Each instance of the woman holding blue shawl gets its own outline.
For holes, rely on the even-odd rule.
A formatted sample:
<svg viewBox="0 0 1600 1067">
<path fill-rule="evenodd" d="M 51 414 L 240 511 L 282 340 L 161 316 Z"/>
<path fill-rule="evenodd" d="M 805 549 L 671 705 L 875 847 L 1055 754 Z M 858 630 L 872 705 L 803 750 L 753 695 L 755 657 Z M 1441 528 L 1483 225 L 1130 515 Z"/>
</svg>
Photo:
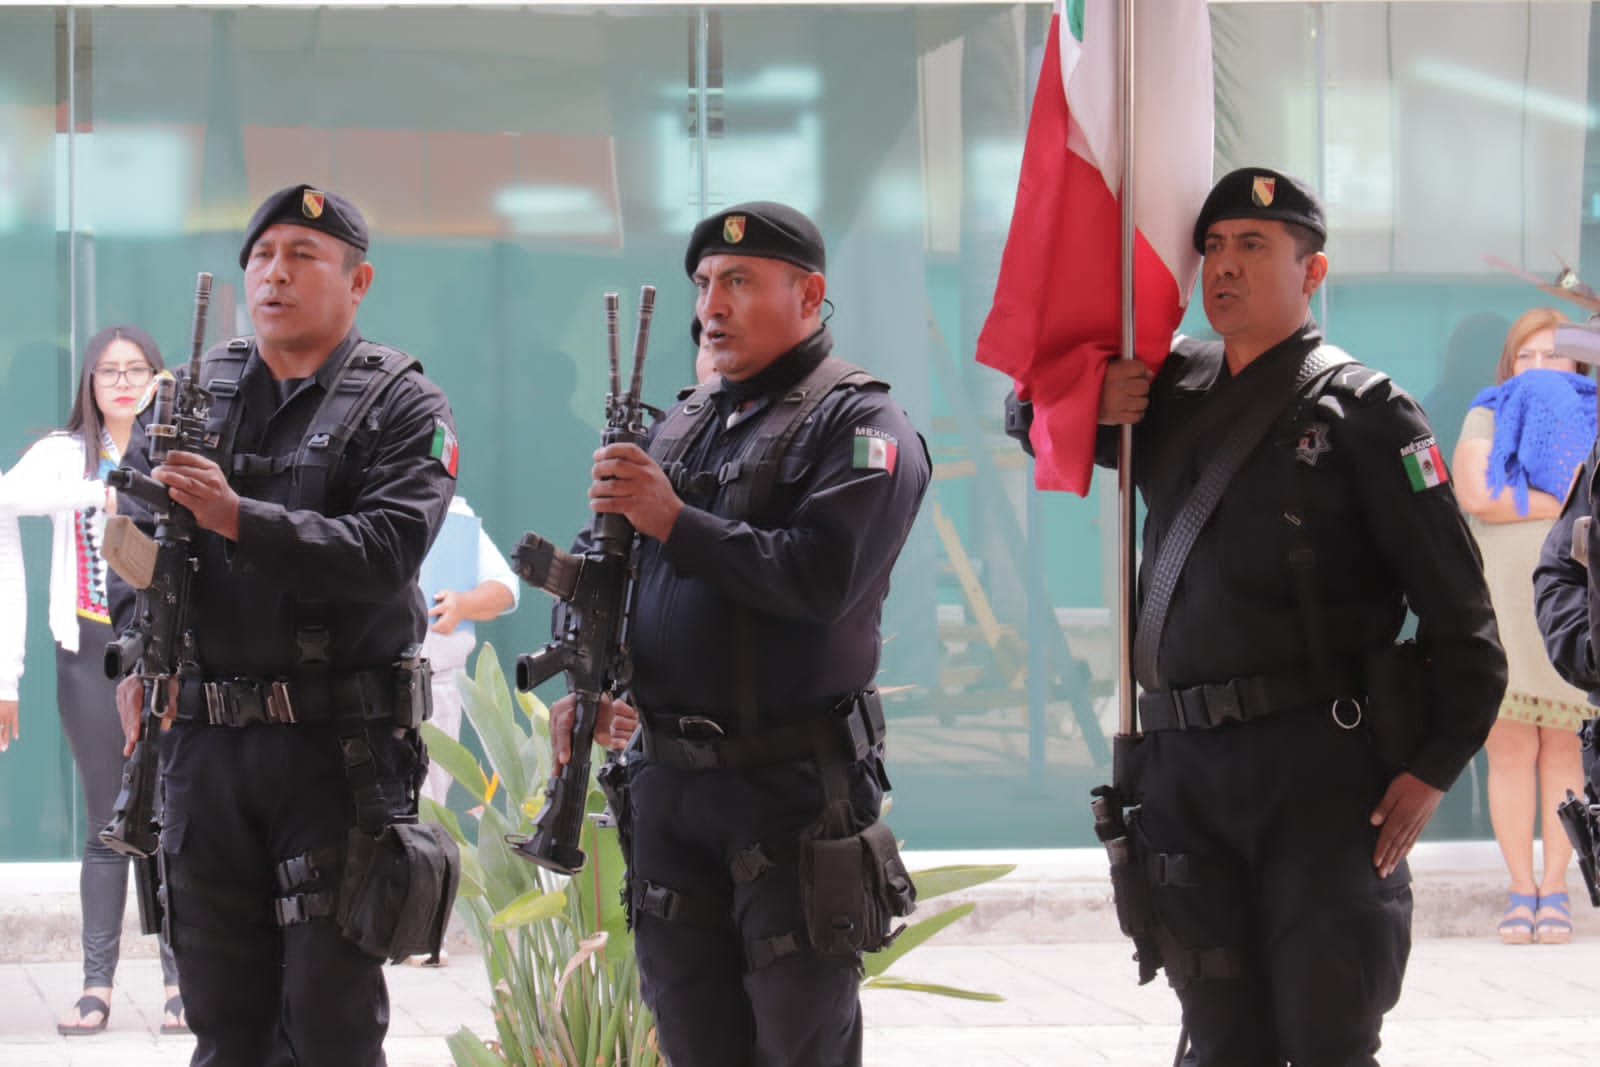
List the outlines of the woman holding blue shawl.
<svg viewBox="0 0 1600 1067">
<path fill-rule="evenodd" d="M 1577 731 L 1588 713 L 1585 695 L 1560 679 L 1549 662 L 1535 619 L 1532 573 L 1546 535 L 1596 435 L 1595 381 L 1579 373 L 1576 362 L 1554 356 L 1554 327 L 1568 321 L 1558 310 L 1543 307 L 1526 312 L 1511 325 L 1499 360 L 1496 385 L 1480 391 L 1467 414 L 1453 459 L 1457 498 L 1478 541 L 1510 674 L 1498 718 L 1485 745 L 1488 761 L 1488 799 L 1491 823 L 1510 875 L 1508 903 L 1497 929 L 1506 944 L 1566 943 L 1573 929 L 1565 875 L 1573 851 L 1554 810 L 1569 789 L 1582 792 L 1583 777 Z M 1542 823 L 1543 871 L 1537 882 L 1533 872 L 1533 839 L 1536 814 Z"/>
</svg>

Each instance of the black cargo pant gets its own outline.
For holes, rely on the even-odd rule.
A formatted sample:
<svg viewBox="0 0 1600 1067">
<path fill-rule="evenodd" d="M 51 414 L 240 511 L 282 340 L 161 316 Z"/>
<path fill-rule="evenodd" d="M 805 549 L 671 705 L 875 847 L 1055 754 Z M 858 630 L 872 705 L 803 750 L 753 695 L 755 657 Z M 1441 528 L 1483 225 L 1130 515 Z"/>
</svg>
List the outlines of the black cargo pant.
<svg viewBox="0 0 1600 1067">
<path fill-rule="evenodd" d="M 854 1067 L 861 1063 L 862 1032 L 857 961 L 820 959 L 811 951 L 804 929 L 798 861 L 800 836 L 821 814 L 823 793 L 815 763 L 797 762 L 741 771 L 686 771 L 642 760 L 629 765 L 632 811 L 630 880 L 637 898 L 649 896 L 635 911 L 635 944 L 644 999 L 655 1015 L 661 1049 L 672 1067 Z M 846 767 L 854 833 L 876 819 L 882 796 L 875 760 Z"/>
<path fill-rule="evenodd" d="M 342 847 L 356 817 L 336 735 L 329 724 L 254 725 L 236 729 L 180 720 L 162 738 L 165 809 L 162 843 L 167 879 L 168 921 L 189 1023 L 198 1040 L 192 1067 L 381 1067 L 390 1010 L 381 959 L 366 954 L 341 935 L 333 917 L 321 917 L 279 928 L 272 903 L 279 894 L 272 872 L 280 861 L 316 848 Z M 388 797 L 413 778 L 417 760 L 413 744 L 384 726 L 367 730 Z M 336 874 L 306 888 L 336 892 Z"/>
<path fill-rule="evenodd" d="M 1381 880 L 1372 863 L 1378 832 L 1368 821 L 1388 782 L 1381 780 L 1364 728 L 1344 730 L 1324 706 L 1201 731 L 1152 733 L 1142 742 L 1139 758 L 1144 834 L 1152 852 L 1168 855 L 1152 872 L 1155 913 L 1167 932 L 1168 975 L 1179 995 L 1193 1050 L 1185 1063 L 1199 1067 L 1367 1067 L 1376 1063 L 1382 1017 L 1397 1002 L 1410 949 L 1411 889 L 1407 864 Z"/>
</svg>

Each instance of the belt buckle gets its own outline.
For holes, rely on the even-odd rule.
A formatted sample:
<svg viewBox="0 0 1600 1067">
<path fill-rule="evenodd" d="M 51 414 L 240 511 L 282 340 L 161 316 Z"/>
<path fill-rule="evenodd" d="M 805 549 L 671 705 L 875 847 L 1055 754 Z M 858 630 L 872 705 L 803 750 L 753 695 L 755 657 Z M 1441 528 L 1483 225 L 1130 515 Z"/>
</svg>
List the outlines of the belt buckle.
<svg viewBox="0 0 1600 1067">
<path fill-rule="evenodd" d="M 271 722 L 283 724 L 293 724 L 297 722 L 287 682 L 278 680 L 271 683 L 265 694 L 265 706 L 266 718 Z"/>
<path fill-rule="evenodd" d="M 1219 686 L 1210 688 L 1207 692 L 1206 700 L 1209 725 L 1219 725 L 1225 722 L 1236 721 L 1244 721 L 1245 717 L 1242 696 L 1238 683 L 1238 678 L 1233 678 Z"/>
<path fill-rule="evenodd" d="M 211 726 L 224 725 L 226 716 L 226 707 L 221 683 L 208 681 L 202 684 L 206 704 L 207 720 Z"/>
<path fill-rule="evenodd" d="M 1173 689 L 1169 692 L 1175 715 L 1178 730 L 1201 729 L 1207 724 L 1204 695 L 1198 691 L 1189 689 Z"/>
</svg>

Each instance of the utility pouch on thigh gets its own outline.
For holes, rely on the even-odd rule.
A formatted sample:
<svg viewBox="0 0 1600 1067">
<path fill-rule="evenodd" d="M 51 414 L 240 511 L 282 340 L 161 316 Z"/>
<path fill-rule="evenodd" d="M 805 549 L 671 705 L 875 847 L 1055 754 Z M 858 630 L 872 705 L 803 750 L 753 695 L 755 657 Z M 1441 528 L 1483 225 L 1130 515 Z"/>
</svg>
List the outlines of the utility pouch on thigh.
<svg viewBox="0 0 1600 1067">
<path fill-rule="evenodd" d="M 1364 666 L 1368 695 L 1365 717 L 1376 757 L 1383 772 L 1391 777 L 1408 768 L 1426 738 L 1428 723 L 1426 696 L 1426 660 L 1416 641 L 1408 640 L 1379 649 L 1365 658 Z"/>
<path fill-rule="evenodd" d="M 429 660 L 421 655 L 421 645 L 412 645 L 404 649 L 394 665 L 393 681 L 394 689 L 394 724 L 405 729 L 415 729 L 432 717 L 432 670 Z"/>
<path fill-rule="evenodd" d="M 812 839 L 803 843 L 800 863 L 802 898 L 808 935 L 815 952 L 823 958 L 856 958 L 859 954 L 886 948 L 906 927 L 892 925 L 892 919 L 912 913 L 916 898 L 916 889 L 900 857 L 894 837 L 886 824 L 878 821 L 851 837 L 830 840 Z"/>
<path fill-rule="evenodd" d="M 397 961 L 413 954 L 438 954 L 459 881 L 460 858 L 457 844 L 444 828 L 433 824 L 391 824 L 375 837 L 355 828 L 350 831 L 345 869 L 338 896 L 337 920 L 342 934 L 369 954 Z"/>
</svg>

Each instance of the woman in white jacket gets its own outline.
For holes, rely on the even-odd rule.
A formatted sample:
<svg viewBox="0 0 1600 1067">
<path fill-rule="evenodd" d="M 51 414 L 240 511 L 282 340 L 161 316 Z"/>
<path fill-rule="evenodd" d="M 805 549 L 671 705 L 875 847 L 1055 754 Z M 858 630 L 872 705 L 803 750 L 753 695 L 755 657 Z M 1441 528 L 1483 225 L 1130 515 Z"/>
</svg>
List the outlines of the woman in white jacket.
<svg viewBox="0 0 1600 1067">
<path fill-rule="evenodd" d="M 51 516 L 54 528 L 48 607 L 49 625 L 57 647 L 57 698 L 59 713 L 83 788 L 87 833 L 80 876 L 84 970 L 83 995 L 57 1024 L 60 1034 L 94 1034 L 106 1029 L 128 885 L 128 858 L 102 845 L 97 834 L 110 820 L 121 781 L 123 738 L 115 707 L 113 683 L 104 676 L 103 653 L 112 636 L 106 590 L 107 565 L 101 552 L 106 513 L 115 509 L 115 494 L 104 479 L 122 460 L 142 398 L 163 361 L 151 336 L 134 326 L 116 326 L 100 331 L 89 341 L 68 426 L 37 441 L 0 483 L 0 513 Z M 187 1032 L 172 954 L 164 939 L 160 945 L 166 997 L 163 1033 Z"/>
<path fill-rule="evenodd" d="M 23 578 L 21 547 L 15 517 L 8 511 L 0 508 L 0 752 L 7 750 L 11 742 L 19 736 L 19 682 L 23 668 L 25 639 L 26 593 Z"/>
</svg>

